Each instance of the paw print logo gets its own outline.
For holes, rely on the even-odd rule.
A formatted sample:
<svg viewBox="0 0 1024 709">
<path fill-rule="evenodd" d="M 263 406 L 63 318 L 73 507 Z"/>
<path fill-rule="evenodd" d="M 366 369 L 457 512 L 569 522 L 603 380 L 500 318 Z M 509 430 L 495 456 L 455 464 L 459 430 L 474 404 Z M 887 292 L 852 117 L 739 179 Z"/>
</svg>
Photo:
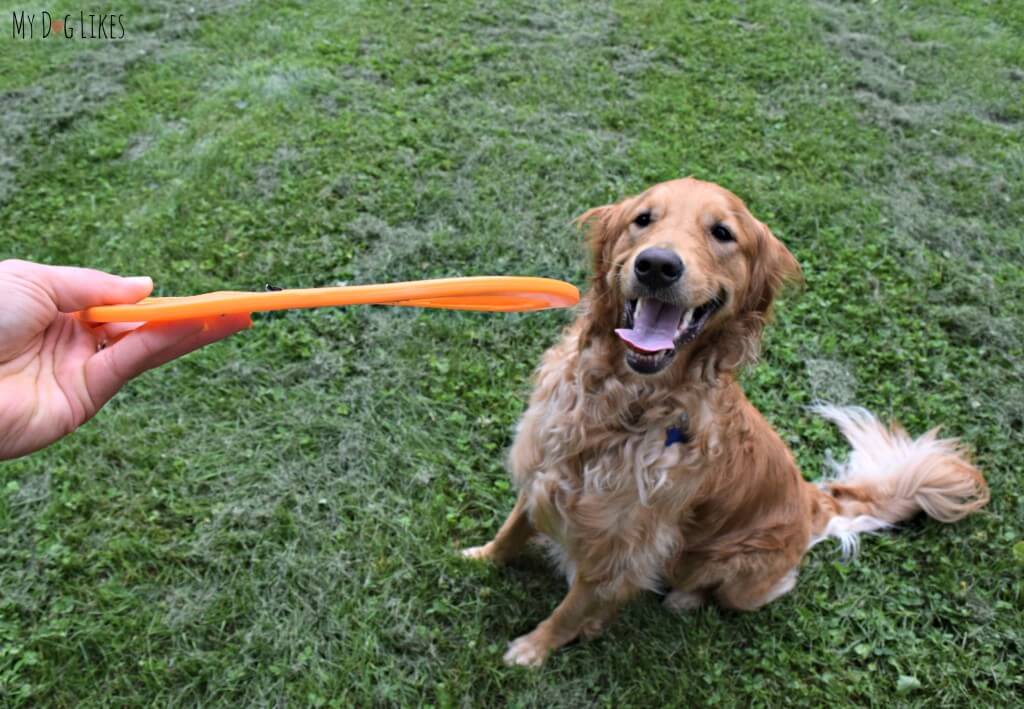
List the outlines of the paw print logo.
<svg viewBox="0 0 1024 709">
<path fill-rule="evenodd" d="M 65 25 L 64 20 L 60 19 L 56 19 L 51 22 L 51 26 L 52 32 L 56 35 L 62 33 Z"/>
</svg>

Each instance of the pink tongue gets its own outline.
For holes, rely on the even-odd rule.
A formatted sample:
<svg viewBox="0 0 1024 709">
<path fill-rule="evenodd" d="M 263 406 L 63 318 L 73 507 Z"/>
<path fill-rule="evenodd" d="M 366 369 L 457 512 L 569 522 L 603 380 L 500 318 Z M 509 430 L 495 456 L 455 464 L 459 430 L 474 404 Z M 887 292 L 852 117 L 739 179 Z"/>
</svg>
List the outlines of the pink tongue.
<svg viewBox="0 0 1024 709">
<path fill-rule="evenodd" d="M 615 333 L 626 342 L 635 348 L 647 352 L 654 352 L 674 348 L 673 339 L 682 315 L 682 309 L 677 306 L 660 302 L 652 299 L 641 299 L 638 304 L 634 319 L 634 327 L 630 329 L 624 328 L 615 329 Z"/>
</svg>

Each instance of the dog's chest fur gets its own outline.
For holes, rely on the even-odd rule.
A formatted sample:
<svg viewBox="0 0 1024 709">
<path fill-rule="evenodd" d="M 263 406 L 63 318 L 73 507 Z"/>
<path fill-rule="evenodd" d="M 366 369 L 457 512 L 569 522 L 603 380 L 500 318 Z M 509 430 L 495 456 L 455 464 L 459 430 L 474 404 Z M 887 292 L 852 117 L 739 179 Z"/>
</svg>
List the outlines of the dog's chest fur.
<svg viewBox="0 0 1024 709">
<path fill-rule="evenodd" d="M 680 547 L 679 514 L 699 484 L 710 448 L 715 444 L 707 391 L 675 392 L 611 372 L 601 375 L 598 352 L 580 351 L 572 332 L 544 356 L 530 404 L 519 425 L 509 461 L 514 480 L 527 496 L 532 523 L 558 546 L 557 552 L 568 576 L 577 573 L 615 593 L 628 587 L 653 589 L 659 585 L 668 561 Z M 668 429 L 686 425 L 690 440 L 665 444 Z"/>
</svg>

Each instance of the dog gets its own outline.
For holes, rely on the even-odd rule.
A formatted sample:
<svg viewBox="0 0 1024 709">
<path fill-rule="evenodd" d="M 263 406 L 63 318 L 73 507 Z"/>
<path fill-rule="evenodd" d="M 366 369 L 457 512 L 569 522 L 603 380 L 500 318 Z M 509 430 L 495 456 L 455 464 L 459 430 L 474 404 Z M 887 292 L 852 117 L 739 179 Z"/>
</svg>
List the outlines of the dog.
<svg viewBox="0 0 1024 709">
<path fill-rule="evenodd" d="M 512 641 L 503 659 L 509 665 L 540 666 L 554 650 L 578 638 L 593 639 L 606 628 L 622 605 L 644 590 L 667 592 L 663 603 L 672 610 L 695 609 L 711 601 L 731 610 L 752 611 L 793 590 L 802 556 L 820 540 L 838 537 L 845 553 L 855 551 L 859 533 L 890 527 L 922 511 L 941 522 L 953 522 L 984 505 L 990 499 L 987 484 L 958 440 L 939 438 L 935 429 L 915 439 L 897 426 L 886 427 L 865 409 L 820 406 L 817 411 L 838 425 L 853 451 L 833 478 L 814 485 L 805 481 L 785 443 L 743 393 L 736 379 L 737 370 L 756 358 L 762 331 L 780 288 L 801 278 L 800 265 L 787 248 L 731 191 L 688 177 L 658 184 L 639 195 L 587 211 L 576 222 L 588 231 L 594 276 L 576 319 L 544 356 L 534 376 L 534 389 L 510 450 L 509 469 L 519 495 L 514 508 L 492 541 L 463 551 L 464 556 L 501 564 L 516 556 L 535 535 L 545 543 L 569 581 L 569 592 L 549 617 L 529 633 Z"/>
</svg>

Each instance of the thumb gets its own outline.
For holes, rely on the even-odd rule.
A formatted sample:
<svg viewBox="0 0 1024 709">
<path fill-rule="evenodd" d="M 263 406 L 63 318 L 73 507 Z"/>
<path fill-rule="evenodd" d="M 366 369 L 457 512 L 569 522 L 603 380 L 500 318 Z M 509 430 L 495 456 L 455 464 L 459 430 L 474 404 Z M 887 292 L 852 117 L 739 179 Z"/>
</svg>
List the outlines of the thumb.
<svg viewBox="0 0 1024 709">
<path fill-rule="evenodd" d="M 51 266 L 21 261 L 8 261 L 3 263 L 3 269 L 32 282 L 47 291 L 59 312 L 74 312 L 87 307 L 100 305 L 134 303 L 149 295 L 154 285 L 150 277 L 122 277 L 91 269 L 61 266 Z"/>
</svg>

